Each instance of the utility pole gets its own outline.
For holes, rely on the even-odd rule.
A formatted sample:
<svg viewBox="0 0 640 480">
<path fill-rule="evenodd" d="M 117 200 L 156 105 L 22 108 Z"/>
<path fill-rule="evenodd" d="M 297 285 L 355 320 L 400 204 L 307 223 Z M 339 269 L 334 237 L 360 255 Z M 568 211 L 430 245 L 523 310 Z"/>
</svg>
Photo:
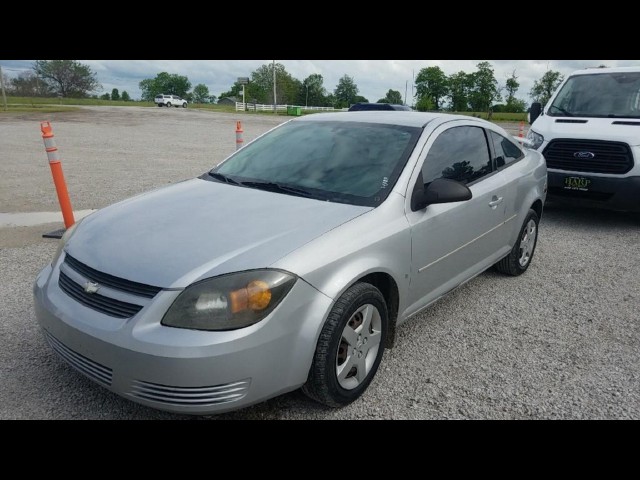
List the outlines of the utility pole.
<svg viewBox="0 0 640 480">
<path fill-rule="evenodd" d="M 408 84 L 408 80 L 406 80 L 405 85 L 405 92 L 404 101 L 404 105 L 406 105 L 407 90 Z"/>
<path fill-rule="evenodd" d="M 415 76 L 415 69 L 413 69 L 412 72 L 412 109 L 414 106 L 415 101 L 414 98 L 414 94 Z"/>
<path fill-rule="evenodd" d="M 2 92 L 3 102 L 4 106 L 4 110 L 7 111 L 8 110 L 6 97 L 4 81 L 2 70 L 2 68 L 0 65 L 0 84 Z"/>
<path fill-rule="evenodd" d="M 276 104 L 277 106 L 276 93 L 276 67 L 275 60 L 273 60 L 273 95 L 274 97 L 273 102 L 274 114 L 277 114 L 277 109 Z"/>
</svg>

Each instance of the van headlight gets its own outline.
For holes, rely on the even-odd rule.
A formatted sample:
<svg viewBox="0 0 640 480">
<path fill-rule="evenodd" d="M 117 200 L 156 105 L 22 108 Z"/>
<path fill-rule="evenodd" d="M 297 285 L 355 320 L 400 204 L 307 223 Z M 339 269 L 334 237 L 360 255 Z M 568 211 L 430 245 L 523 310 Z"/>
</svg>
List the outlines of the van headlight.
<svg viewBox="0 0 640 480">
<path fill-rule="evenodd" d="M 531 148 L 535 149 L 536 150 L 541 146 L 544 141 L 544 137 L 536 132 L 530 129 L 527 134 L 526 138 L 532 142 Z"/>
<path fill-rule="evenodd" d="M 289 273 L 278 270 L 250 270 L 207 279 L 191 285 L 180 294 L 163 317 L 161 324 L 170 327 L 212 331 L 231 330 L 247 327 L 267 317 L 287 294 L 295 283 L 297 277 Z"/>
</svg>

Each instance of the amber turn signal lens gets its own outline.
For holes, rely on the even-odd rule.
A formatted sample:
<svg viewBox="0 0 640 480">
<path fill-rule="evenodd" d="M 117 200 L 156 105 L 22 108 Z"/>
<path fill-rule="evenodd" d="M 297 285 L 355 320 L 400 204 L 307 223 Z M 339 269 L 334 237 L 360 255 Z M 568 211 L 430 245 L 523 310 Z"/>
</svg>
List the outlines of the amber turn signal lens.
<svg viewBox="0 0 640 480">
<path fill-rule="evenodd" d="M 230 292 L 230 308 L 232 313 L 237 313 L 241 311 L 249 309 L 256 311 L 265 309 L 269 304 L 271 300 L 272 294 L 268 284 L 263 281 L 257 280 L 249 283 L 247 287 Z"/>
</svg>

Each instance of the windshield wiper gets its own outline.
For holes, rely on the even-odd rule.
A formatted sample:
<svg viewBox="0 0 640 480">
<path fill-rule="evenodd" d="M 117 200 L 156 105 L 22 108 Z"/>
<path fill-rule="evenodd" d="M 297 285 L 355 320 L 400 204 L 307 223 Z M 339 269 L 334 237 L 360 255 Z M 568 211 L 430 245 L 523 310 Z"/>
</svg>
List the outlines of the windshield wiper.
<svg viewBox="0 0 640 480">
<path fill-rule="evenodd" d="M 568 117 L 574 117 L 574 114 L 571 113 L 562 108 L 552 104 L 550 108 L 554 108 L 563 114 Z"/>
<path fill-rule="evenodd" d="M 208 172 L 209 175 L 214 178 L 221 181 L 234 185 L 240 185 L 240 182 L 237 181 L 223 174 L 215 172 Z"/>
<path fill-rule="evenodd" d="M 291 194 L 294 195 L 309 198 L 316 198 L 318 196 L 304 189 L 288 186 L 273 182 L 259 181 L 246 181 L 239 183 L 243 186 L 279 193 Z"/>
</svg>

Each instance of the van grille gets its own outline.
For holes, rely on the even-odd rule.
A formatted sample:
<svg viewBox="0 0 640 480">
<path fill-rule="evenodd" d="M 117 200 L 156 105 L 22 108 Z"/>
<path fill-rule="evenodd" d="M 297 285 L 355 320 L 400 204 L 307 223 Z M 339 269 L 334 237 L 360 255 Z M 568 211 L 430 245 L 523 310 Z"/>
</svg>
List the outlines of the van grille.
<svg viewBox="0 0 640 480">
<path fill-rule="evenodd" d="M 543 152 L 548 167 L 554 169 L 585 172 L 612 174 L 625 174 L 633 168 L 633 158 L 630 148 L 626 143 L 618 142 L 595 140 L 555 139 L 550 142 Z M 578 158 L 578 153 L 593 153 L 593 158 Z"/>
</svg>

